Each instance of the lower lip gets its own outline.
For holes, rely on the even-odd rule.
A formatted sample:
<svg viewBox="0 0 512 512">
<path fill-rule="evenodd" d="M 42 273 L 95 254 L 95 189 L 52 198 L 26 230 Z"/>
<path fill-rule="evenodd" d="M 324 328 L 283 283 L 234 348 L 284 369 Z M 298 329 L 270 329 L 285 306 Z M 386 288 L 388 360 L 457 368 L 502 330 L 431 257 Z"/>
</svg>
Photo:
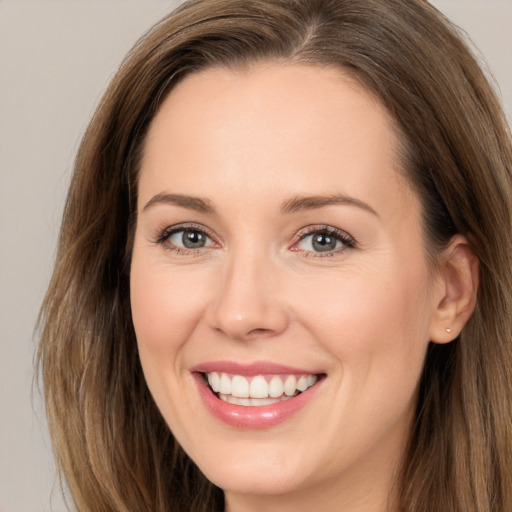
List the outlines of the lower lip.
<svg viewBox="0 0 512 512">
<path fill-rule="evenodd" d="M 315 385 L 293 398 L 272 404 L 263 406 L 244 406 L 227 403 L 216 397 L 203 378 L 202 374 L 194 373 L 194 376 L 197 383 L 200 395 L 211 414 L 225 423 L 237 428 L 246 429 L 262 429 L 269 428 L 284 422 L 290 418 L 307 404 L 316 394 L 319 386 L 321 386 L 322 381 L 318 381 Z"/>
</svg>

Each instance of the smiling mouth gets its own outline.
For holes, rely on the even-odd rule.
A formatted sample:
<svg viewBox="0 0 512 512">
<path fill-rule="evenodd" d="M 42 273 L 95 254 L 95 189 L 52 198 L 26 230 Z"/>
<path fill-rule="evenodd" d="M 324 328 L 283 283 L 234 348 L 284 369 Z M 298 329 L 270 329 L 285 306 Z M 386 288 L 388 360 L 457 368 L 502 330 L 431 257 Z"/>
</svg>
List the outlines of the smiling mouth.
<svg viewBox="0 0 512 512">
<path fill-rule="evenodd" d="M 315 385 L 325 375 L 321 374 L 316 375 L 310 374 L 297 375 L 291 374 L 270 374 L 251 376 L 246 376 L 213 371 L 215 372 L 202 372 L 203 379 L 213 393 L 218 399 L 231 404 L 245 406 L 262 406 L 274 404 L 292 399 Z"/>
</svg>

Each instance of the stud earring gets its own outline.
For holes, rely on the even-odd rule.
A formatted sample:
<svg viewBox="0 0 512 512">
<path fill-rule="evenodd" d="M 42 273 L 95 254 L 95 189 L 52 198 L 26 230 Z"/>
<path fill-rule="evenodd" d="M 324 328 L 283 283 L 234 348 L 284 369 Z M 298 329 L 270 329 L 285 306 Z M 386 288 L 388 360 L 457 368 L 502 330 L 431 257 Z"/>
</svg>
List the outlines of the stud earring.
<svg viewBox="0 0 512 512">
<path fill-rule="evenodd" d="M 451 333 L 451 329 L 450 328 L 446 328 L 446 332 L 449 333 Z"/>
</svg>

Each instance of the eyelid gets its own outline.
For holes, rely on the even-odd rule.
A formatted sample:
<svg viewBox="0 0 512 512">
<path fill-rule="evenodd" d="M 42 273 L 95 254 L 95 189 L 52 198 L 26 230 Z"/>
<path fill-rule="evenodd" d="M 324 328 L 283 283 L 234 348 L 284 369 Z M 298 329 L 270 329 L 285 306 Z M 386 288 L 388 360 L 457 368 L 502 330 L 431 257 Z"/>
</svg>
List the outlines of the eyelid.
<svg viewBox="0 0 512 512">
<path fill-rule="evenodd" d="M 214 244 L 218 246 L 220 245 L 216 237 L 211 230 L 200 224 L 189 222 L 168 226 L 162 229 L 159 229 L 153 238 L 153 242 L 157 244 L 165 245 L 166 249 L 180 255 L 187 255 L 192 254 L 197 255 L 202 252 L 211 248 L 211 246 L 202 247 L 194 249 L 184 247 L 180 247 L 170 243 L 168 243 L 170 238 L 175 234 L 187 230 L 200 232 L 209 238 Z"/>
<path fill-rule="evenodd" d="M 290 250 L 298 252 L 305 252 L 310 258 L 311 256 L 318 257 L 325 257 L 343 253 L 348 249 L 357 248 L 357 243 L 354 237 L 345 231 L 330 225 L 310 225 L 300 230 L 296 235 L 298 239 L 295 240 Z M 317 233 L 324 233 L 335 238 L 340 241 L 343 245 L 342 247 L 334 250 L 322 252 L 311 251 L 307 251 L 296 248 L 299 243 L 306 238 Z"/>
<path fill-rule="evenodd" d="M 307 226 L 298 231 L 292 244 L 288 249 L 292 251 L 305 253 L 309 257 L 325 257 L 332 256 L 343 253 L 348 249 L 357 247 L 357 243 L 353 236 L 341 229 L 328 225 L 313 225 Z M 211 246 L 202 247 L 193 249 L 177 246 L 168 242 L 173 235 L 182 231 L 190 230 L 202 233 L 206 236 L 219 248 L 220 244 L 214 233 L 203 225 L 191 222 L 187 222 L 169 226 L 157 231 L 152 241 L 157 244 L 165 245 L 168 250 L 181 255 L 197 255 L 212 248 Z M 316 233 L 323 233 L 334 237 L 343 244 L 341 248 L 323 252 L 304 250 L 296 247 L 301 241 Z"/>
</svg>

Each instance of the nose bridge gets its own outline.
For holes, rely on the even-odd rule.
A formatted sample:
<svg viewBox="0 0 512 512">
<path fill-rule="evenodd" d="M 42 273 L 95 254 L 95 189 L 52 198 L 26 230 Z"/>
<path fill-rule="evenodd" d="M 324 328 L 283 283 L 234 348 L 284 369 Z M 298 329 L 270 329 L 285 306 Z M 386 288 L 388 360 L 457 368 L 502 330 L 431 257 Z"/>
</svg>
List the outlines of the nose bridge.
<svg viewBox="0 0 512 512">
<path fill-rule="evenodd" d="M 287 322 L 286 309 L 279 299 L 279 284 L 275 264 L 266 252 L 253 247 L 246 246 L 233 249 L 226 258 L 224 266 L 219 276 L 219 285 L 216 299 L 212 305 L 211 326 L 231 338 L 240 339 L 245 339 L 257 336 L 270 336 L 278 334 L 286 328 Z"/>
</svg>

